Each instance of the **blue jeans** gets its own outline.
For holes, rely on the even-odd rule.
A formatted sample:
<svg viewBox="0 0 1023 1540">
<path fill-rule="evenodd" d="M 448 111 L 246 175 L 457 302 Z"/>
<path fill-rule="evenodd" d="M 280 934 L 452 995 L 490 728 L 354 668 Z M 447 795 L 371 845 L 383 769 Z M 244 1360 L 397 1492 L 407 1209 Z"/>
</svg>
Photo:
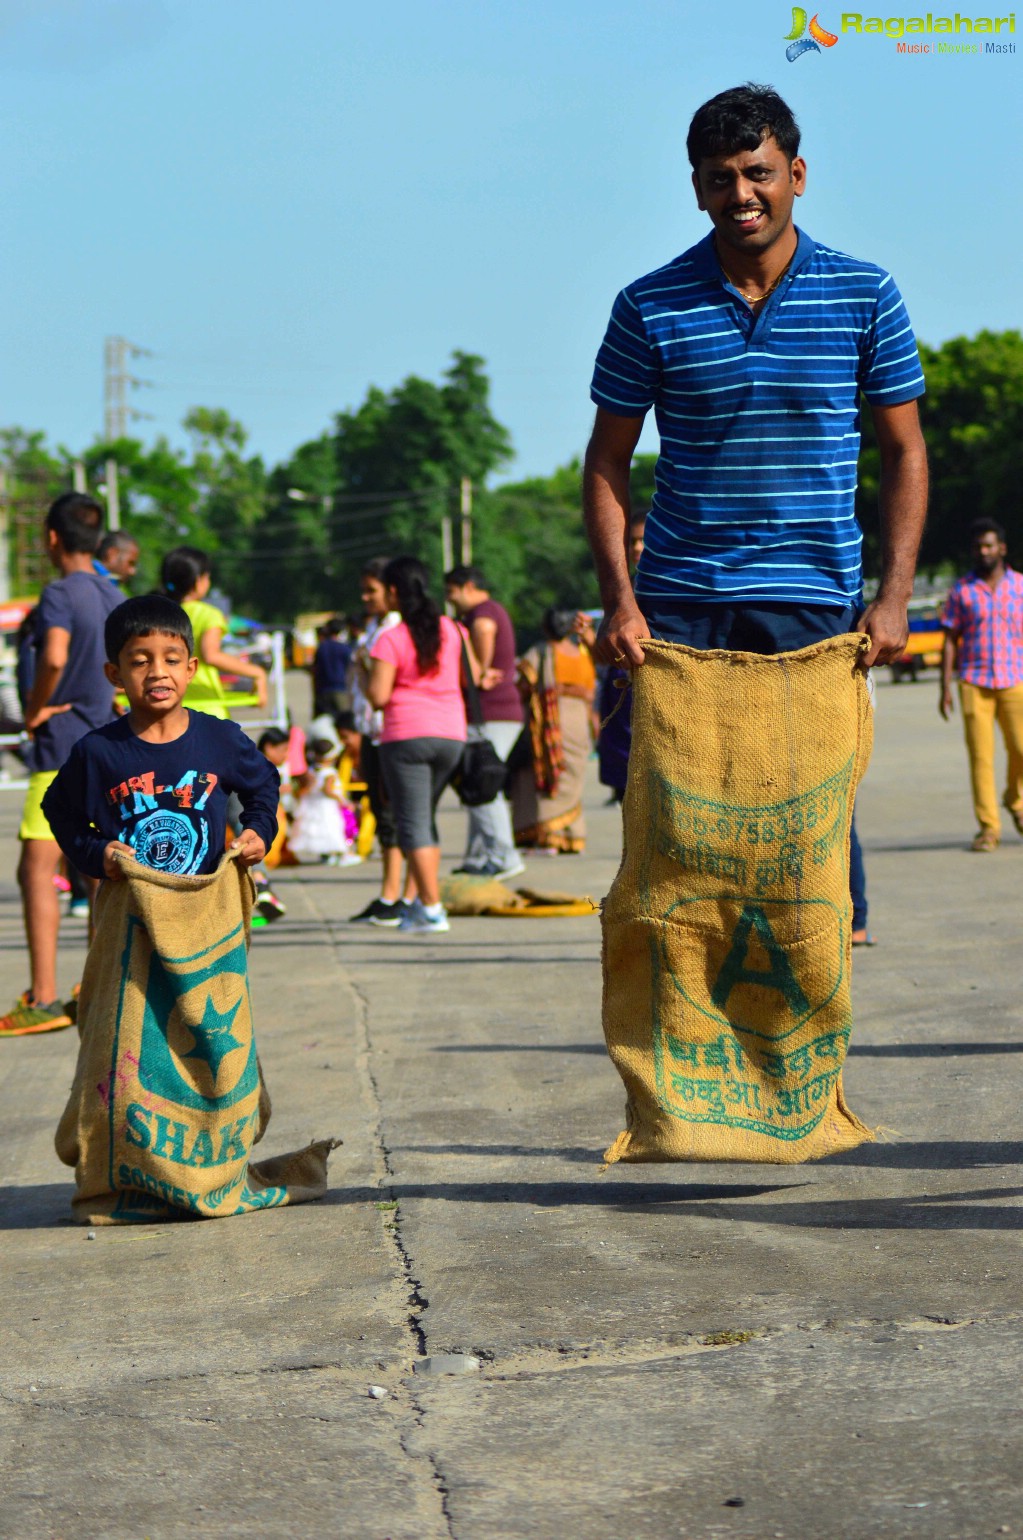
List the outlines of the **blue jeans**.
<svg viewBox="0 0 1023 1540">
<path fill-rule="evenodd" d="M 865 930 L 867 926 L 868 907 L 867 900 L 865 869 L 862 851 L 856 828 L 854 810 L 850 833 L 850 847 L 849 876 L 853 915 L 852 927 L 854 931 Z"/>
<path fill-rule="evenodd" d="M 859 611 L 858 606 L 839 607 L 782 603 L 736 605 L 638 597 L 638 604 L 655 638 L 700 649 L 723 649 L 768 655 L 793 651 L 853 630 Z"/>
</svg>

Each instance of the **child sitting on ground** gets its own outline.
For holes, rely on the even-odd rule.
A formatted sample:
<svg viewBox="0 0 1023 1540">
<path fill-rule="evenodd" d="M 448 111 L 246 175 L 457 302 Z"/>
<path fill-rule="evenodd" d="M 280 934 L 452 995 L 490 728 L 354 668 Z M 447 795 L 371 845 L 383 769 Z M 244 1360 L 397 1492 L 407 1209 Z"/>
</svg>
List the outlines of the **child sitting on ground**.
<svg viewBox="0 0 1023 1540">
<path fill-rule="evenodd" d="M 117 880 L 123 875 L 116 856 L 129 855 L 142 864 L 167 873 L 188 875 L 214 872 L 224 852 L 228 795 L 236 792 L 241 802 L 241 831 L 231 846 L 246 869 L 261 861 L 276 832 L 279 780 L 276 770 L 234 722 L 184 708 L 182 700 L 197 667 L 190 621 L 180 605 L 161 595 L 131 598 L 109 613 L 105 628 L 107 680 L 127 696 L 129 712 L 79 739 L 45 795 L 45 812 L 54 836 L 67 858 L 88 876 Z"/>
<path fill-rule="evenodd" d="M 288 837 L 288 849 L 298 863 L 327 862 L 338 865 L 358 865 L 361 859 L 352 849 L 358 828 L 357 815 L 344 795 L 337 769 L 337 743 L 325 738 L 313 738 L 308 746 L 309 769 L 303 778 Z"/>
</svg>

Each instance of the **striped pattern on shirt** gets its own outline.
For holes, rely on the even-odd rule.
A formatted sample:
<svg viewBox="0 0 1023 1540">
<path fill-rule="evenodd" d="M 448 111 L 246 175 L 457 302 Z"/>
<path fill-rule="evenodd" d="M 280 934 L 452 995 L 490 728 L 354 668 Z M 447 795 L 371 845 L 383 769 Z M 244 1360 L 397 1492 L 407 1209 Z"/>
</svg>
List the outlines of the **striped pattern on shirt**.
<svg viewBox="0 0 1023 1540">
<path fill-rule="evenodd" d="M 590 395 L 597 405 L 618 416 L 640 416 L 653 405 L 660 438 L 655 491 L 636 580 L 638 597 L 731 603 L 781 602 L 843 606 L 859 600 L 862 533 L 853 513 L 859 452 L 859 392 L 872 404 L 897 405 L 916 399 L 925 389 L 917 347 L 903 300 L 891 276 L 876 266 L 828 249 L 801 232 L 788 274 L 757 316 L 724 278 L 711 235 L 672 262 L 620 292 L 596 364 Z"/>
<path fill-rule="evenodd" d="M 942 627 L 958 637 L 958 674 L 962 682 L 989 689 L 1008 689 L 1023 683 L 1023 575 L 1008 567 L 994 590 L 979 574 L 971 573 L 957 580 L 949 592 L 941 619 Z"/>
</svg>

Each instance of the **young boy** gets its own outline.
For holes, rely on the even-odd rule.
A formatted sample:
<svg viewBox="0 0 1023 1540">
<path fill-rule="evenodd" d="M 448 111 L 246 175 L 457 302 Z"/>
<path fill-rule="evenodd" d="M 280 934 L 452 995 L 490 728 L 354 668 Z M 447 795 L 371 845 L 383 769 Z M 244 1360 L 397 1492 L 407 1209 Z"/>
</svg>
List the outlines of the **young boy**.
<svg viewBox="0 0 1023 1540">
<path fill-rule="evenodd" d="M 188 875 L 214 872 L 224 852 L 228 794 L 236 792 L 242 804 L 241 832 L 232 845 L 243 868 L 261 862 L 277 831 L 278 772 L 235 723 L 184 708 L 181 701 L 197 667 L 191 625 L 183 609 L 167 597 L 152 595 L 127 600 L 110 613 L 105 625 L 106 675 L 111 685 L 125 693 L 130 709 L 126 715 L 85 735 L 74 747 L 43 799 L 43 810 L 59 846 L 84 874 L 117 880 L 122 874 L 116 854 L 131 855 L 142 864 L 169 873 Z"/>
</svg>

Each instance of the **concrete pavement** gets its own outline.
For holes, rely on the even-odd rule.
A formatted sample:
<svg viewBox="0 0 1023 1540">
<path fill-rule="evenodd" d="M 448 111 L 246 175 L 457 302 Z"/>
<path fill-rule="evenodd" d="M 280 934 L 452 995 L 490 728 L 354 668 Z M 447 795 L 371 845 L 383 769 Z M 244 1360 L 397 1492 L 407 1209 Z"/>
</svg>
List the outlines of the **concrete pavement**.
<svg viewBox="0 0 1023 1540">
<path fill-rule="evenodd" d="M 257 1535 L 392 1540 L 709 1536 L 963 1537 L 1022 1533 L 1020 1458 L 1021 997 L 1019 932 L 1023 845 L 1010 828 L 994 856 L 967 853 L 972 828 L 960 727 L 941 723 L 932 683 L 879 688 L 876 755 L 858 806 L 878 948 L 855 953 L 856 1022 L 846 1079 L 849 1104 L 887 1139 L 816 1166 L 619 1166 L 601 1175 L 599 1153 L 621 1128 L 623 1089 L 601 1046 L 598 922 L 457 919 L 447 938 L 406 938 L 346 925 L 372 893 L 375 868 L 284 874 L 288 919 L 257 936 L 251 955 L 257 1031 L 274 1107 L 266 1153 L 339 1133 L 325 1203 L 211 1224 L 87 1232 L 69 1224 L 70 1184 L 51 1147 L 74 1061 L 73 1034 L 1 1043 L 0 1219 L 8 1309 L 0 1378 L 0 1533 L 15 1540 Z M 529 863 L 532 883 L 602 895 L 617 868 L 619 816 L 592 784 L 588 855 Z M 0 800 L 6 874 L 0 886 L 0 971 L 9 997 L 24 986 L 20 922 L 13 883 L 17 795 Z M 455 1376 L 422 1372 L 442 1354 L 475 1354 L 481 1367 Z M 454 803 L 443 812 L 445 852 L 457 858 L 464 818 Z M 81 943 L 62 952 L 62 984 L 78 976 Z"/>
</svg>

